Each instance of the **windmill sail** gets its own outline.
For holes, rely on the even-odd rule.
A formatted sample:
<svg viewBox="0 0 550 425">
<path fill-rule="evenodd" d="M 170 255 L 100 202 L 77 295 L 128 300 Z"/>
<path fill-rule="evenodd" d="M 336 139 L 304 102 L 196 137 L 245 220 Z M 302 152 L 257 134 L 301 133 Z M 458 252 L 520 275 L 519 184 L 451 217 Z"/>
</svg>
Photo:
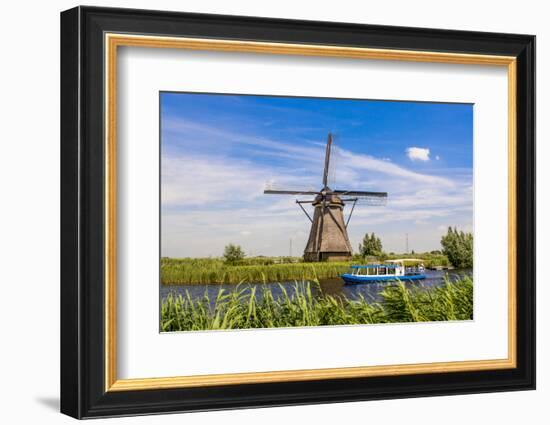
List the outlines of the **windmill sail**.
<svg viewBox="0 0 550 425">
<path fill-rule="evenodd" d="M 328 184 L 329 165 L 331 153 L 332 139 L 332 135 L 333 134 L 329 133 L 326 146 L 325 157 L 324 167 L 323 178 L 323 187 L 326 188 Z"/>
<path fill-rule="evenodd" d="M 387 202 L 387 192 L 358 191 L 350 190 L 351 191 L 335 190 L 334 189 L 333 193 L 341 197 L 344 202 L 348 201 L 352 201 L 360 204 L 372 206 L 385 206 Z"/>
<path fill-rule="evenodd" d="M 358 196 L 382 198 L 387 198 L 387 192 L 380 192 L 366 191 L 344 190 L 335 190 L 331 192 L 338 195 L 347 196 Z"/>
<path fill-rule="evenodd" d="M 337 187 L 337 183 L 338 171 L 340 167 L 343 160 L 341 150 L 338 143 L 338 138 L 336 134 L 332 134 L 332 141 L 331 145 L 330 158 L 328 170 L 327 181 L 328 187 L 332 188 Z"/>
<path fill-rule="evenodd" d="M 285 195 L 283 194 L 290 195 L 316 195 L 320 193 L 321 192 L 314 191 L 310 191 L 302 190 L 304 191 L 288 190 L 281 190 L 265 189 L 263 194 L 280 194 Z"/>
</svg>

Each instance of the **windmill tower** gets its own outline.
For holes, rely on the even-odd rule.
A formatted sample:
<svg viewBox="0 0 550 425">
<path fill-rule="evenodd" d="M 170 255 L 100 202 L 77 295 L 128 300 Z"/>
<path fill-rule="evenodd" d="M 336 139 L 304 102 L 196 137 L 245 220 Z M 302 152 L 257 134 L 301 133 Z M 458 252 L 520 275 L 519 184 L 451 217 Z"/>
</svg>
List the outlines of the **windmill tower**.
<svg viewBox="0 0 550 425">
<path fill-rule="evenodd" d="M 351 259 L 352 250 L 347 231 L 347 227 L 356 204 L 360 200 L 364 200 L 371 204 L 384 203 L 387 197 L 387 193 L 383 192 L 358 191 L 346 190 L 332 190 L 328 185 L 328 176 L 332 143 L 332 136 L 329 132 L 326 148 L 322 187 L 321 191 L 307 191 L 279 190 L 266 189 L 263 194 L 296 195 L 315 195 L 315 199 L 307 201 L 295 200 L 311 222 L 311 228 L 304 254 L 304 261 L 345 261 Z M 347 202 L 352 202 L 352 208 L 346 221 L 344 219 L 343 209 Z M 314 208 L 313 219 L 302 205 L 311 204 Z"/>
</svg>

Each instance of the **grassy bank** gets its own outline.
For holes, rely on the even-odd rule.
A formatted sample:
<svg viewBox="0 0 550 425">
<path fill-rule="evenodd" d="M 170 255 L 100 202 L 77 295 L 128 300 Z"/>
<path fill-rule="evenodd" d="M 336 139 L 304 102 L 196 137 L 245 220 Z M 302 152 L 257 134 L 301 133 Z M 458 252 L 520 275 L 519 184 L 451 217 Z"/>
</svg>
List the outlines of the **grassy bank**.
<svg viewBox="0 0 550 425">
<path fill-rule="evenodd" d="M 378 303 L 370 303 L 365 299 L 353 300 L 343 297 L 335 297 L 327 295 L 312 295 L 310 283 L 298 283 L 292 286 L 282 286 L 283 296 L 275 298 L 268 288 L 261 289 L 261 298 L 257 295 L 255 287 L 251 291 L 237 285 L 233 291 L 220 290 L 215 300 L 210 300 L 206 294 L 199 299 L 193 299 L 190 295 L 174 297 L 170 296 L 161 304 L 161 330 L 167 331 L 211 330 L 336 325 L 455 320 L 468 320 L 473 318 L 473 285 L 470 278 L 466 277 L 454 283 L 446 282 L 445 286 L 429 289 L 421 289 L 410 287 L 403 283 L 388 287 L 381 293 L 382 301 Z"/>
<path fill-rule="evenodd" d="M 202 284 L 213 283 L 236 284 L 244 282 L 280 282 L 298 280 L 297 281 L 332 278 L 337 277 L 342 273 L 346 271 L 351 263 L 345 262 L 303 263 L 292 257 L 257 257 L 243 260 L 235 264 L 226 264 L 220 259 L 161 259 L 161 280 L 163 284 Z"/>
<path fill-rule="evenodd" d="M 368 260 L 359 258 L 349 262 L 334 262 L 306 263 L 299 257 L 252 257 L 243 259 L 231 264 L 227 264 L 220 258 L 161 258 L 161 283 L 166 284 L 236 284 L 244 282 L 272 282 L 295 281 L 334 278 L 347 271 L 351 264 L 359 264 L 372 261 L 384 261 L 388 259 L 402 258 L 407 254 L 394 254 L 378 259 L 374 258 Z M 426 253 L 411 256 L 423 259 L 426 267 L 449 265 L 447 256 Z"/>
</svg>

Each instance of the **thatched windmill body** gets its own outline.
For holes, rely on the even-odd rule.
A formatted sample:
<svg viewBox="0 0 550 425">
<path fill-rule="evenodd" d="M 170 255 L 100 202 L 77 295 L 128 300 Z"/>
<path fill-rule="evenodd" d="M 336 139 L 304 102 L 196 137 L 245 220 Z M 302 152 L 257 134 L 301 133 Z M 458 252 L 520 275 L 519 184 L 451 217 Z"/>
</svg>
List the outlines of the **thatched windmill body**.
<svg viewBox="0 0 550 425">
<path fill-rule="evenodd" d="M 264 194 L 295 195 L 315 195 L 314 200 L 295 200 L 311 222 L 311 228 L 304 254 L 304 261 L 345 261 L 351 259 L 352 250 L 347 231 L 348 224 L 356 204 L 360 199 L 372 204 L 384 203 L 387 197 L 387 192 L 356 191 L 352 190 L 332 190 L 328 185 L 328 179 L 332 142 L 332 135 L 329 133 L 326 148 L 323 178 L 323 188 L 319 191 L 274 190 L 270 189 L 264 190 Z M 346 202 L 352 202 L 352 207 L 347 219 L 345 221 L 343 212 Z M 313 218 L 309 215 L 303 204 L 310 204 L 314 207 Z"/>
</svg>

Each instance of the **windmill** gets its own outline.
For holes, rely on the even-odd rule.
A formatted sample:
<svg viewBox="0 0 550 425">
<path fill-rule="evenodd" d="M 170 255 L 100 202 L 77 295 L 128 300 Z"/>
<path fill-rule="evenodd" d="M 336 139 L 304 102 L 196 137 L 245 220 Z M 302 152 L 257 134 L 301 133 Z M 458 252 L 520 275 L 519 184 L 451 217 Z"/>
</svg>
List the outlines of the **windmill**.
<svg viewBox="0 0 550 425">
<path fill-rule="evenodd" d="M 304 254 L 304 261 L 345 261 L 351 259 L 352 250 L 348 235 L 347 228 L 356 204 L 360 200 L 372 204 L 384 203 L 387 198 L 387 192 L 356 191 L 352 190 L 332 190 L 328 185 L 328 177 L 333 135 L 329 133 L 326 146 L 323 178 L 321 191 L 307 190 L 302 191 L 288 190 L 274 190 L 270 188 L 264 190 L 264 194 L 287 195 L 315 195 L 314 200 L 296 200 L 296 202 L 311 222 L 311 228 Z M 353 202 L 352 207 L 347 219 L 345 221 L 343 212 L 346 202 Z M 311 204 L 314 208 L 313 219 L 302 204 Z"/>
</svg>

